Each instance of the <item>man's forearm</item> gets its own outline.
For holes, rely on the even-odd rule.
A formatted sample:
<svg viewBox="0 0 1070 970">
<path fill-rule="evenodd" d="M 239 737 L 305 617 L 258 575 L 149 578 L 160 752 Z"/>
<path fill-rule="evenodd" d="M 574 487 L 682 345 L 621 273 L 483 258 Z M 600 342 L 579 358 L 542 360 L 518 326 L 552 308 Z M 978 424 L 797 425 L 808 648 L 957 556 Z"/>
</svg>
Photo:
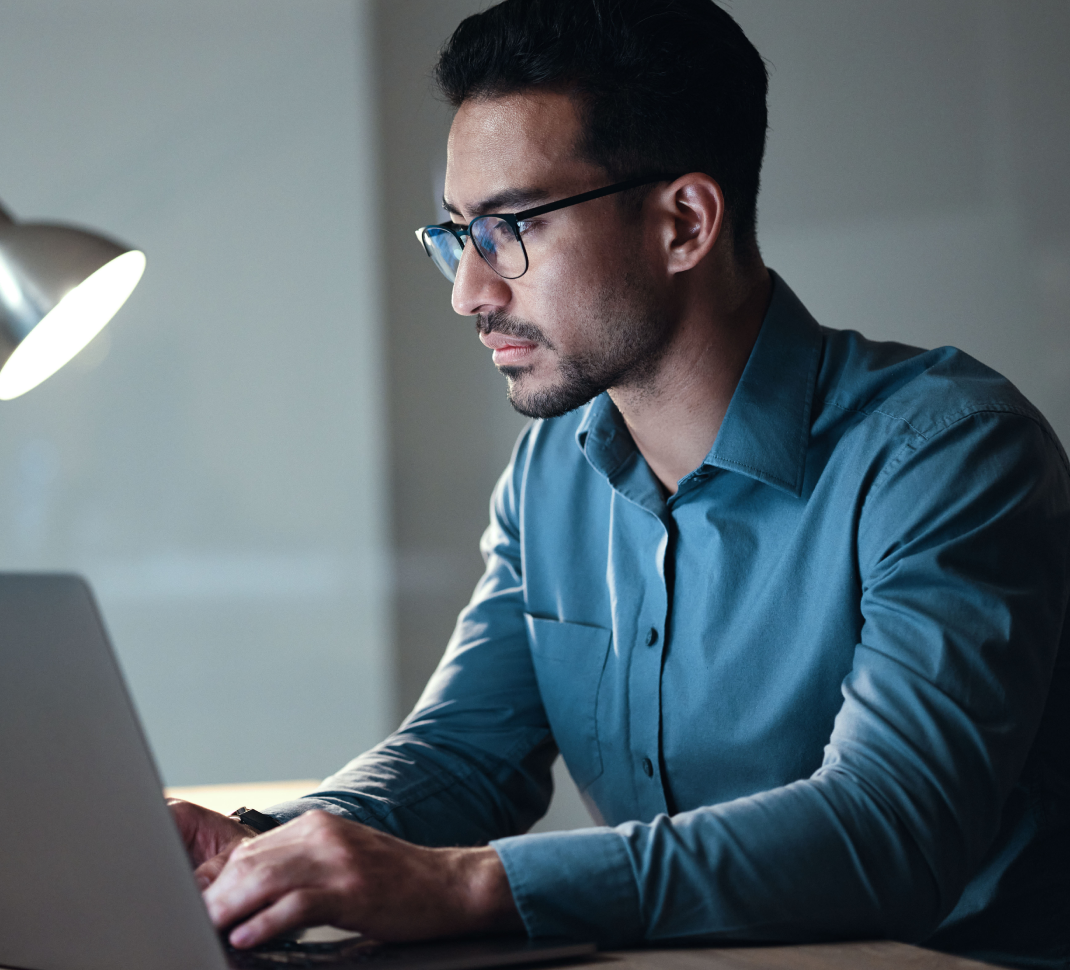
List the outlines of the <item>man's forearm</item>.
<svg viewBox="0 0 1070 970">
<path fill-rule="evenodd" d="M 942 899 L 925 858 L 892 816 L 884 815 L 860 788 L 826 776 L 736 801 L 642 823 L 514 837 L 493 843 L 504 863 L 518 908 L 530 934 L 594 939 L 607 948 L 695 936 L 732 940 L 783 941 L 860 936 L 919 938 L 937 925 Z M 841 790 L 830 800 L 828 784 Z"/>
<path fill-rule="evenodd" d="M 550 766 L 557 751 L 546 727 L 521 726 L 507 735 L 503 732 L 491 734 L 484 746 L 446 723 L 401 730 L 324 781 L 319 790 L 301 799 L 272 806 L 265 811 L 283 823 L 316 808 L 356 821 L 421 846 L 480 846 L 494 839 L 526 831 L 546 811 L 552 792 Z M 490 748 L 490 742 L 502 745 L 500 752 Z"/>
</svg>

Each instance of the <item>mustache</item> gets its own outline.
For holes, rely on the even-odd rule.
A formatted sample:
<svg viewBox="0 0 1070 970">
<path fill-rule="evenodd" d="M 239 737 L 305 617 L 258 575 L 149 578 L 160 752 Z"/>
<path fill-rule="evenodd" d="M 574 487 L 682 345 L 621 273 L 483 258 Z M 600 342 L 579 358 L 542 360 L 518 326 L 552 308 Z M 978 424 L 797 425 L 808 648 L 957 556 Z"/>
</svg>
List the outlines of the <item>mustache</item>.
<svg viewBox="0 0 1070 970">
<path fill-rule="evenodd" d="M 502 311 L 494 311 L 488 314 L 479 314 L 476 318 L 476 328 L 479 333 L 486 335 L 495 332 L 508 336 L 532 342 L 552 350 L 554 349 L 552 344 L 537 326 L 512 316 Z"/>
</svg>

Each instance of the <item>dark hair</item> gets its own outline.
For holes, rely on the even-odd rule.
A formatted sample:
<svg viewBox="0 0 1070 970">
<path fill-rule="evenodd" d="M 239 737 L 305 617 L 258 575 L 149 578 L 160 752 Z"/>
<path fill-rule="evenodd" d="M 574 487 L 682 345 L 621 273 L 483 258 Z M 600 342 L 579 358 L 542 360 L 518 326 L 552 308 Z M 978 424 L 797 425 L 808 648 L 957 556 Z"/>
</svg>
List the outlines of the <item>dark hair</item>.
<svg viewBox="0 0 1070 970">
<path fill-rule="evenodd" d="M 711 0 L 507 0 L 462 21 L 442 49 L 433 76 L 443 94 L 455 108 L 467 99 L 508 95 L 539 87 L 565 91 L 577 101 L 584 128 L 579 154 L 604 167 L 613 181 L 646 174 L 703 171 L 721 184 L 737 253 L 750 249 L 756 233 L 756 205 L 767 125 L 767 74 L 763 60 L 732 17 Z"/>
</svg>

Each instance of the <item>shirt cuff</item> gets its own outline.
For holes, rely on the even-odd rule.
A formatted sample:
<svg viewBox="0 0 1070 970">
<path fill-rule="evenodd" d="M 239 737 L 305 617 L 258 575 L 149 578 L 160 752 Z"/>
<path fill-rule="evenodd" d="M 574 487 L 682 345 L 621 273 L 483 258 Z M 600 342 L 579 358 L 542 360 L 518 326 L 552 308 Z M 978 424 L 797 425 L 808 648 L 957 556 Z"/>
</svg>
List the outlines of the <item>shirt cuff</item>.
<svg viewBox="0 0 1070 970">
<path fill-rule="evenodd" d="M 377 828 L 382 828 L 381 824 L 368 813 L 362 811 L 355 803 L 342 805 L 336 800 L 313 795 L 307 796 L 273 805 L 260 811 L 274 818 L 281 824 L 288 822 L 310 810 L 317 809 Z"/>
<path fill-rule="evenodd" d="M 597 941 L 602 947 L 618 947 L 641 941 L 644 935 L 637 883 L 630 858 L 621 835 L 610 828 L 593 828 L 562 832 L 538 833 L 491 841 L 503 863 L 516 905 L 530 937 L 558 936 Z"/>
</svg>

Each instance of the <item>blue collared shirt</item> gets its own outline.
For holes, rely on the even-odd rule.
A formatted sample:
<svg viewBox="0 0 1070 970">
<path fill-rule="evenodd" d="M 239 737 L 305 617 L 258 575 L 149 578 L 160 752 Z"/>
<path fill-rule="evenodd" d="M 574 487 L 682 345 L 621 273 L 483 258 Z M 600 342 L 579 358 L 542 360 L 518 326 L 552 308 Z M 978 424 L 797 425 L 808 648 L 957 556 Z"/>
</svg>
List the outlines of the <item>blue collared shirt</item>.
<svg viewBox="0 0 1070 970">
<path fill-rule="evenodd" d="M 1070 481 L 1065 455 L 1045 420 L 1005 379 L 953 348 L 924 352 L 818 326 L 782 280 L 775 279 L 771 306 L 711 452 L 667 500 L 606 394 L 565 417 L 530 424 L 495 492 L 482 548 L 487 568 L 418 707 L 393 736 L 325 782 L 320 793 L 272 810 L 281 820 L 313 807 L 327 808 L 424 845 L 493 843 L 530 934 L 593 937 L 608 945 L 693 937 L 762 941 L 891 936 L 1005 961 L 1033 958 L 1064 966 L 1070 944 Z M 567 833 L 521 835 L 545 811 L 551 792 L 549 767 L 558 749 L 601 826 Z"/>
</svg>

